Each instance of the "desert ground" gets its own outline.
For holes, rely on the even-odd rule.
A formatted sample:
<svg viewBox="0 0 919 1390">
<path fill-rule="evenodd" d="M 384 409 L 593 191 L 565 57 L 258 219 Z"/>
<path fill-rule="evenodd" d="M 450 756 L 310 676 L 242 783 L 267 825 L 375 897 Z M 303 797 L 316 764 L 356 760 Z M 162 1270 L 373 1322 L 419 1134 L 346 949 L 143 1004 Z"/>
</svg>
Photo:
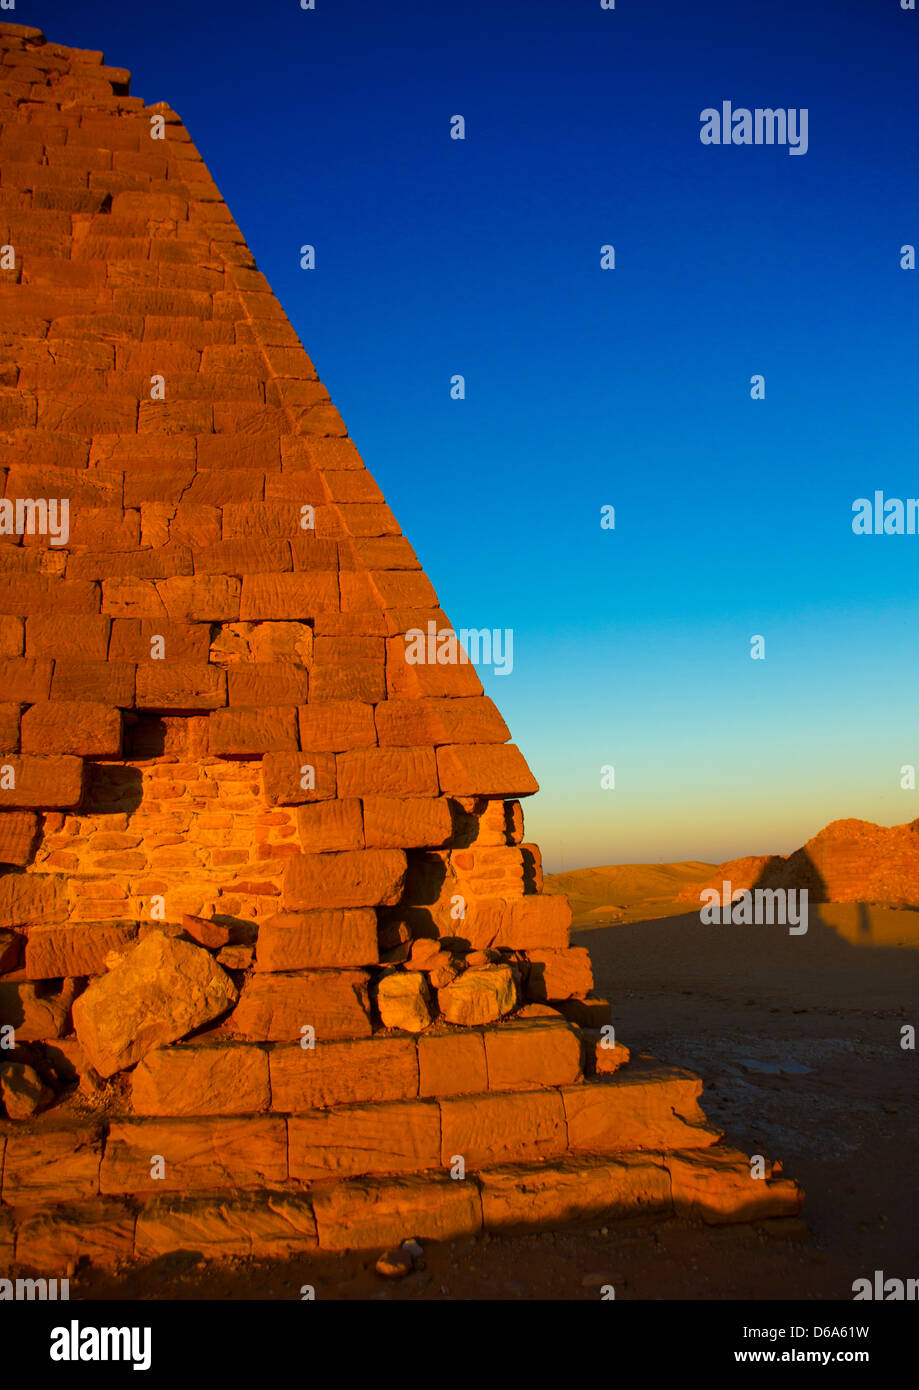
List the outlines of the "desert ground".
<svg viewBox="0 0 919 1390">
<path fill-rule="evenodd" d="M 703 1104 L 709 1118 L 737 1148 L 779 1159 L 805 1189 L 804 1218 L 752 1226 L 708 1227 L 668 1218 L 427 1246 L 422 1267 L 402 1281 L 384 1281 L 375 1273 L 373 1254 L 302 1258 L 284 1265 L 242 1261 L 207 1263 L 190 1251 L 120 1277 L 77 1269 L 73 1297 L 295 1299 L 311 1284 L 318 1298 L 416 1300 L 595 1300 L 610 1282 L 618 1299 L 852 1299 L 852 1282 L 881 1268 L 888 1276 L 915 1277 L 918 1225 L 914 1192 L 919 1122 L 915 1106 L 917 1054 L 900 1048 L 900 1029 L 914 1020 L 919 993 L 919 912 L 842 903 L 811 908 L 808 934 L 794 938 L 782 927 L 703 926 L 677 894 L 712 875 L 710 863 L 591 868 L 547 879 L 547 890 L 568 893 L 575 912 L 573 943 L 590 948 L 599 991 L 611 1000 L 617 1037 L 633 1049 L 694 1070 L 704 1078 Z"/>
</svg>

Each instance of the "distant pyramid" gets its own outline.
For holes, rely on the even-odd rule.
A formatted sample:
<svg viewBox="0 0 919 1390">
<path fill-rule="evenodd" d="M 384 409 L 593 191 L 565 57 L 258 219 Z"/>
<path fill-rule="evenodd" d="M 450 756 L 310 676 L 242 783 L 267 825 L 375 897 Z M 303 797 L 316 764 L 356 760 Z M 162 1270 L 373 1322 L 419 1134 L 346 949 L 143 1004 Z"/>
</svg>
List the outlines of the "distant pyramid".
<svg viewBox="0 0 919 1390">
<path fill-rule="evenodd" d="M 0 25 L 0 329 L 3 335 L 0 411 L 6 491 L 0 531 L 2 673 L 0 807 L 0 1070 L 0 1254 L 21 1265 L 54 1268 L 82 1256 L 104 1263 L 192 1248 L 208 1255 L 261 1255 L 382 1245 L 404 1236 L 436 1238 L 586 1217 L 678 1210 L 726 1220 L 794 1213 L 801 1194 L 784 1178 L 753 1179 L 745 1157 L 722 1148 L 699 1108 L 700 1080 L 602 1043 L 609 1005 L 595 996 L 587 951 L 570 948 L 568 902 L 542 893 L 539 850 L 525 843 L 519 799 L 538 787 L 469 662 L 412 663 L 405 634 L 451 631 L 434 593 L 176 114 L 128 95 L 130 74 L 19 25 Z"/>
<path fill-rule="evenodd" d="M 855 818 L 832 821 L 791 855 L 752 856 L 723 863 L 703 882 L 689 885 L 680 892 L 680 900 L 698 902 L 702 892 L 709 888 L 721 893 L 723 882 L 729 882 L 733 892 L 755 889 L 807 890 L 811 903 L 887 903 L 902 906 L 919 906 L 919 820 L 888 827 Z"/>
</svg>

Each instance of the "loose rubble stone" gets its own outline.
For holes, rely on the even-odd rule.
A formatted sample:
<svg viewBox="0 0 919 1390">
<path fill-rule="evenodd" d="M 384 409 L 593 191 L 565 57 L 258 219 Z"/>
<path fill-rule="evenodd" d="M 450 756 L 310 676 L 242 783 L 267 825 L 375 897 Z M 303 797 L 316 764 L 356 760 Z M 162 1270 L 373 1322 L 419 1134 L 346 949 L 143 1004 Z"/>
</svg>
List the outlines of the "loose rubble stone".
<svg viewBox="0 0 919 1390">
<path fill-rule="evenodd" d="M 182 927 L 186 934 L 199 944 L 209 949 L 218 949 L 225 946 L 230 942 L 232 933 L 229 927 L 203 918 L 185 914 L 182 918 Z"/>
<path fill-rule="evenodd" d="M 384 1027 L 400 1029 L 415 1033 L 421 1032 L 430 1025 L 431 1017 L 429 1004 L 430 994 L 423 974 L 416 972 L 394 972 L 382 976 L 377 985 L 376 999 Z"/>
<path fill-rule="evenodd" d="M 9 1120 L 27 1119 L 50 1104 L 54 1098 L 54 1092 L 44 1084 L 36 1071 L 25 1063 L 11 1062 L 0 1065 L 0 1095 Z"/>
<path fill-rule="evenodd" d="M 516 990 L 510 966 L 481 967 L 467 970 L 449 985 L 438 991 L 438 1004 L 445 1019 L 450 1023 L 472 1026 L 493 1022 L 512 1010 L 516 1002 Z"/>
<path fill-rule="evenodd" d="M 376 1262 L 376 1272 L 387 1278 L 403 1278 L 412 1272 L 414 1264 L 412 1255 L 402 1247 L 396 1247 L 383 1252 Z"/>
</svg>

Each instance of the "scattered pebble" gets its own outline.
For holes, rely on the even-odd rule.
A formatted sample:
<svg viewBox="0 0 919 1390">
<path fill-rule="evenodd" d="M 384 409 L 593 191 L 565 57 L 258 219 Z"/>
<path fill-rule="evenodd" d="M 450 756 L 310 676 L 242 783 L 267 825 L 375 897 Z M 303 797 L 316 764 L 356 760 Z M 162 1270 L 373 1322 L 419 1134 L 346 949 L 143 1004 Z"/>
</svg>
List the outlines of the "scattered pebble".
<svg viewBox="0 0 919 1390">
<path fill-rule="evenodd" d="M 403 1278 L 412 1272 L 413 1266 L 412 1256 L 402 1248 L 396 1247 L 383 1252 L 376 1262 L 376 1272 L 385 1278 Z"/>
</svg>

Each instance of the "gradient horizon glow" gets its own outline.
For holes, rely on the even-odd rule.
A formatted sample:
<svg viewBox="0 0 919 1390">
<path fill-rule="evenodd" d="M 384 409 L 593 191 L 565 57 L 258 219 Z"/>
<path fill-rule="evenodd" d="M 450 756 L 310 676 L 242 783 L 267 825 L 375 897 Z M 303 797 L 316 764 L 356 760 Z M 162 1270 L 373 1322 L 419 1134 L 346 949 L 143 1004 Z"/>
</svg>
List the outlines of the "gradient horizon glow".
<svg viewBox="0 0 919 1390">
<path fill-rule="evenodd" d="M 3 19 L 40 26 L 52 42 L 104 50 L 107 62 L 132 70 L 132 93 L 177 109 L 456 627 L 514 629 L 513 674 L 482 677 L 542 786 L 525 805 L 527 837 L 540 843 L 547 868 L 791 851 L 831 819 L 853 816 L 893 825 L 919 817 L 919 791 L 900 790 L 900 766 L 919 763 L 918 536 L 853 536 L 851 506 L 858 496 L 919 496 L 915 459 L 919 409 L 919 271 L 900 270 L 900 245 L 919 244 L 916 97 L 919 15 L 890 0 L 815 4 L 812 0 L 618 0 L 613 12 L 591 2 L 481 0 L 450 7 L 414 0 L 317 0 L 315 12 L 298 5 L 69 3 L 20 0 Z M 702 146 L 699 113 L 728 99 L 735 105 L 809 109 L 809 149 Z M 317 270 L 299 270 L 301 244 L 316 245 Z M 450 116 L 465 116 L 466 141 L 449 139 Z M 616 531 L 600 530 L 601 505 L 616 507 Z M 465 375 L 466 400 L 449 399 L 452 374 Z M 752 635 L 766 637 L 766 661 L 749 659 Z M 616 790 L 600 790 L 601 765 L 615 765 Z M 616 270 L 600 270 L 602 244 L 615 245 Z M 765 375 L 766 400 L 750 400 L 752 374 Z"/>
</svg>

